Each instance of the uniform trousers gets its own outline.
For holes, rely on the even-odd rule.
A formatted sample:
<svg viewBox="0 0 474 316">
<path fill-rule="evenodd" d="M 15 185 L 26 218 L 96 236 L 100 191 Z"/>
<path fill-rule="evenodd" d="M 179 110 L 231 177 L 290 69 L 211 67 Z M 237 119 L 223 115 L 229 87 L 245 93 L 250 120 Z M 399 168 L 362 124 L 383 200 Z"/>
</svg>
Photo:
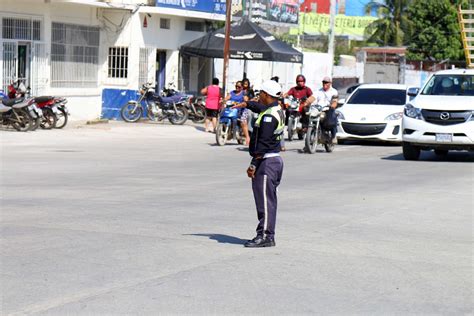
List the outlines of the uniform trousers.
<svg viewBox="0 0 474 316">
<path fill-rule="evenodd" d="M 265 236 L 273 239 L 275 234 L 275 229 L 277 210 L 277 188 L 279 185 L 282 177 L 283 169 L 283 161 L 280 156 L 264 158 L 256 170 L 255 176 L 252 180 L 252 187 L 257 211 L 258 223 L 256 230 L 258 236 Z"/>
</svg>

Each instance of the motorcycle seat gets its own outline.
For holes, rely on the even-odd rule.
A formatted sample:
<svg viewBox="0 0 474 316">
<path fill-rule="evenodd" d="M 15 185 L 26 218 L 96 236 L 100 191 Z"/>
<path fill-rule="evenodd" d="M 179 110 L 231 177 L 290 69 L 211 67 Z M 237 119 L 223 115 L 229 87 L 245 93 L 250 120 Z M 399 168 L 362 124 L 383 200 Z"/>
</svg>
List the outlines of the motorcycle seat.
<svg viewBox="0 0 474 316">
<path fill-rule="evenodd" d="M 166 97 L 160 97 L 160 102 L 163 103 L 176 103 L 180 101 L 181 100 L 181 96 L 180 96 L 174 95 L 176 96 Z"/>
<path fill-rule="evenodd" d="M 43 103 L 54 99 L 54 97 L 52 96 L 39 96 L 41 97 L 36 97 L 35 100 L 36 103 Z"/>
<path fill-rule="evenodd" d="M 2 104 L 8 107 L 11 107 L 15 105 L 16 104 L 20 103 L 24 101 L 24 98 L 16 98 L 12 99 L 2 99 Z"/>
</svg>

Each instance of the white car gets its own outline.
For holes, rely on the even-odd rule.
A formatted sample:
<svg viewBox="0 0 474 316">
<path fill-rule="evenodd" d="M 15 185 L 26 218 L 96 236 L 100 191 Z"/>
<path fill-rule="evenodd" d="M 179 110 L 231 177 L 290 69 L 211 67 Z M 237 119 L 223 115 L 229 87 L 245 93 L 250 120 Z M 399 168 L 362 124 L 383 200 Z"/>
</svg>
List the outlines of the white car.
<svg viewBox="0 0 474 316">
<path fill-rule="evenodd" d="M 469 70 L 463 69 L 452 69 L 438 72 L 431 76 L 420 92 L 416 89 L 409 89 L 409 94 L 416 97 L 405 106 L 402 125 L 403 135 L 403 155 L 406 160 L 418 160 L 421 150 L 429 150 L 434 149 L 437 155 L 446 155 L 449 150 L 474 150 L 474 69 Z"/>
<path fill-rule="evenodd" d="M 407 95 L 407 86 L 398 84 L 362 84 L 345 100 L 340 100 L 339 103 L 344 105 L 336 110 L 338 117 L 338 131 L 337 136 L 339 144 L 347 140 L 377 140 L 391 142 L 402 142 L 401 127 L 401 123 L 404 107 L 409 98 Z"/>
</svg>

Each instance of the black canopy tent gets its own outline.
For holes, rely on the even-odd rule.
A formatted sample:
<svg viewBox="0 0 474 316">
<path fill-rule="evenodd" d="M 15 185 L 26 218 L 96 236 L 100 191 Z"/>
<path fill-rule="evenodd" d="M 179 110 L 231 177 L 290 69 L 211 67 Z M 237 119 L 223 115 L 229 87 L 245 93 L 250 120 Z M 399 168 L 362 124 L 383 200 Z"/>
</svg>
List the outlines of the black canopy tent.
<svg viewBox="0 0 474 316">
<path fill-rule="evenodd" d="M 303 54 L 286 43 L 276 39 L 271 34 L 250 21 L 244 20 L 239 24 L 231 26 L 230 39 L 230 59 L 264 61 L 288 62 L 293 63 L 302 63 L 303 59 Z M 224 54 L 223 52 L 225 36 L 225 29 L 222 28 L 207 34 L 202 37 L 181 46 L 180 49 L 180 54 L 195 57 L 223 58 Z"/>
</svg>

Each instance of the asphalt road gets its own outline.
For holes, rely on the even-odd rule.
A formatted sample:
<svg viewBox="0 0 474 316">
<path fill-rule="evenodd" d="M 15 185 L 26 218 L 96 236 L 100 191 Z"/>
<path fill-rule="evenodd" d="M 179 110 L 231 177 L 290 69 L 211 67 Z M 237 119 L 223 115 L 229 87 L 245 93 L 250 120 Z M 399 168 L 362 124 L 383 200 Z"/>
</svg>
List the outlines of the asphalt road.
<svg viewBox="0 0 474 316">
<path fill-rule="evenodd" d="M 287 143 L 288 151 L 284 154 L 285 170 L 279 193 L 279 211 L 277 221 L 276 248 L 246 249 L 241 244 L 255 235 L 256 217 L 250 185 L 245 173 L 249 160 L 248 153 L 239 145 L 215 146 L 214 136 L 192 126 L 172 126 L 168 124 L 127 124 L 114 122 L 109 124 L 23 133 L 0 130 L 1 152 L 1 315 L 35 313 L 53 315 L 80 314 L 194 314 L 198 315 L 249 314 L 389 315 L 426 314 L 473 314 L 473 223 L 474 153 L 454 152 L 444 160 L 429 152 L 422 153 L 422 161 L 404 161 L 399 146 L 354 144 L 339 146 L 330 154 L 319 152 L 313 155 L 299 153 L 302 142 Z"/>
</svg>

